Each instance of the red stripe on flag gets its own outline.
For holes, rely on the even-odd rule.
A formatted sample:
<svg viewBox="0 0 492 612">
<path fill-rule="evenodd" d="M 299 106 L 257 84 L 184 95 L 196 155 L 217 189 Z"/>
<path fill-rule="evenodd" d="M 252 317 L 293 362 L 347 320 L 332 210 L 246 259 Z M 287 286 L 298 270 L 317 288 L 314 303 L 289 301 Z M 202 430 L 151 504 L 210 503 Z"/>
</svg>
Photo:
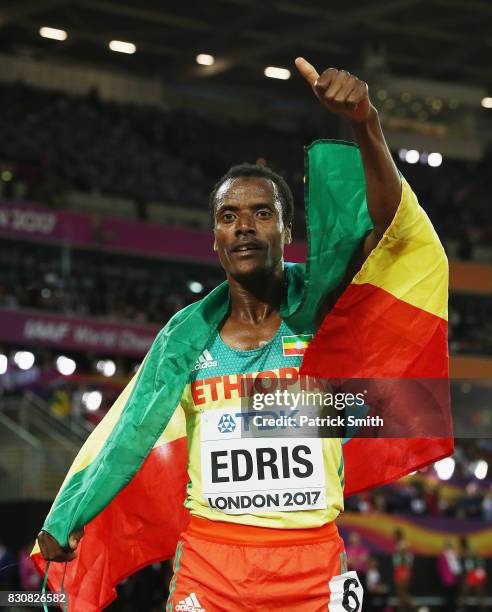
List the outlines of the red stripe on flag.
<svg viewBox="0 0 492 612">
<path fill-rule="evenodd" d="M 351 284 L 328 315 L 306 351 L 300 373 L 321 377 L 352 378 L 439 378 L 448 376 L 447 323 L 444 319 L 397 299 L 389 292 L 369 284 Z"/>
<path fill-rule="evenodd" d="M 152 450 L 136 476 L 98 516 L 85 527 L 85 533 L 79 545 L 76 559 L 68 564 L 65 579 L 65 591 L 70 594 L 68 612 L 98 612 L 116 598 L 115 586 L 128 576 L 146 565 L 173 557 L 179 533 L 188 525 L 189 513 L 183 506 L 188 478 L 186 469 L 187 455 L 187 439 L 183 437 Z M 64 567 L 63 563 L 51 563 L 49 571 L 49 586 L 53 591 L 60 592 Z M 38 553 L 32 557 L 35 565 L 44 572 L 47 564 Z"/>
<path fill-rule="evenodd" d="M 305 346 L 302 348 L 295 348 L 289 349 L 285 348 L 284 347 L 283 352 L 285 356 L 295 356 L 304 355 L 306 350 Z"/>
<path fill-rule="evenodd" d="M 448 377 L 447 321 L 398 299 L 388 292 L 369 284 L 358 285 L 352 284 L 341 297 L 306 350 L 300 374 L 323 378 L 444 378 Z M 389 482 L 453 453 L 452 427 L 448 397 L 436 405 L 432 417 L 434 423 L 438 422 L 442 438 L 355 438 L 345 443 L 343 449 L 345 465 L 345 494 L 349 495 Z M 413 401 L 405 401 L 405 397 L 398 397 L 398 421 L 409 424 L 408 430 L 423 431 L 418 425 L 431 415 L 421 414 Z M 391 419 L 392 414 L 389 410 L 386 416 Z"/>
</svg>

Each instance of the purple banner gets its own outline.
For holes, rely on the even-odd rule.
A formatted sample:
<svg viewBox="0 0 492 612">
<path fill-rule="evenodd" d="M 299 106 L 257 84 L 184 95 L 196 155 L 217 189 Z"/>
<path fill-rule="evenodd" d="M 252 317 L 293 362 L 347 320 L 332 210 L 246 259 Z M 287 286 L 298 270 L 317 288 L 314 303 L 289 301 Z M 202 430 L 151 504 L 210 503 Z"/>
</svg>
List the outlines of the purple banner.
<svg viewBox="0 0 492 612">
<path fill-rule="evenodd" d="M 65 242 L 83 243 L 90 242 L 91 236 L 91 221 L 88 215 L 81 214 L 65 211 L 56 211 L 52 209 L 31 204 L 0 203 L 0 233 L 5 236 L 13 238 L 15 237 L 38 240 L 67 241 Z"/>
<path fill-rule="evenodd" d="M 95 351 L 103 353 L 140 357 L 146 354 L 160 327 L 129 324 L 108 323 L 90 319 L 77 318 L 63 315 L 47 314 L 25 310 L 0 309 L 0 342 L 7 342 L 30 346 L 39 345 L 79 351 Z"/>
<path fill-rule="evenodd" d="M 181 260 L 208 263 L 218 265 L 218 258 L 213 249 L 213 236 L 212 231 L 195 230 L 101 216 L 78 213 L 64 210 L 55 210 L 33 204 L 0 203 L 0 236 L 40 241 L 63 242 L 77 246 Z M 305 260 L 305 244 L 300 241 L 286 247 L 286 261 L 301 262 Z"/>
</svg>

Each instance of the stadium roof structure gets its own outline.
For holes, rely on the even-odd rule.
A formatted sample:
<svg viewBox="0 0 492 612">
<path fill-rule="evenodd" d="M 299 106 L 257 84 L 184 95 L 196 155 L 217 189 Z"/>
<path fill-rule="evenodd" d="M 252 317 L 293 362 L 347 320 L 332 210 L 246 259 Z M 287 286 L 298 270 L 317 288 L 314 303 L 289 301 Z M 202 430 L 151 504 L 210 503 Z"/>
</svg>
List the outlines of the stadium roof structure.
<svg viewBox="0 0 492 612">
<path fill-rule="evenodd" d="M 492 85 L 489 60 L 492 49 L 491 21 L 492 5 L 484 0 L 354 0 L 349 3 L 338 0 L 262 0 L 209 0 L 205 2 L 184 2 L 180 0 L 146 0 L 142 2 L 110 0 L 0 0 L 0 52 L 42 59 L 81 63 L 149 76 L 154 75 L 173 83 L 207 80 L 212 85 L 259 88 L 272 92 L 279 91 L 280 83 L 264 77 L 265 66 L 277 66 L 294 70 L 293 59 L 301 54 L 318 67 L 342 67 L 357 74 L 363 66 L 401 76 L 467 84 L 488 88 Z M 68 33 L 67 41 L 61 42 L 41 38 L 38 30 L 44 26 L 63 29 Z M 115 39 L 135 43 L 135 55 L 110 52 L 108 42 Z M 212 66 L 198 65 L 195 60 L 198 53 L 211 54 L 217 59 Z M 282 84 L 282 92 L 300 91 L 292 79 Z"/>
</svg>

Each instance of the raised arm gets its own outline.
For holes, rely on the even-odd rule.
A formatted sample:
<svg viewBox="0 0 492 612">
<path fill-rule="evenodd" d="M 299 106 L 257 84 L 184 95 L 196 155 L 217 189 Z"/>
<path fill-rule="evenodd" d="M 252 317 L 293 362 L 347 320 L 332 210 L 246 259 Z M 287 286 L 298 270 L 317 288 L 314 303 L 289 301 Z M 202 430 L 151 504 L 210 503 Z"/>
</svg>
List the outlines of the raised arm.
<svg viewBox="0 0 492 612">
<path fill-rule="evenodd" d="M 366 189 L 368 210 L 375 228 L 366 238 L 363 250 L 363 259 L 365 259 L 377 244 L 390 224 L 398 207 L 401 197 L 401 183 L 399 174 L 391 156 L 383 135 L 377 111 L 370 101 L 367 84 L 345 70 L 329 68 L 319 75 L 315 68 L 303 58 L 296 58 L 296 67 L 312 88 L 316 96 L 327 110 L 345 117 L 352 125 L 362 158 L 366 182 Z"/>
</svg>

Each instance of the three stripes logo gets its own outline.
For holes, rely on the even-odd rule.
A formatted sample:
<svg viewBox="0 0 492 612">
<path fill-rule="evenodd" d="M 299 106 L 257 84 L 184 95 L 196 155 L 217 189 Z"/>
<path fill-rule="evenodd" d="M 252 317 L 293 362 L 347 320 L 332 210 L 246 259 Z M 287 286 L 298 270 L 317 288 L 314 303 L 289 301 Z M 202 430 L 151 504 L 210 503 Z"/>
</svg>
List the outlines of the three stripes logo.
<svg viewBox="0 0 492 612">
<path fill-rule="evenodd" d="M 176 604 L 175 609 L 176 612 L 206 612 L 206 610 L 201 607 L 196 595 L 193 591 L 190 595 Z"/>
<path fill-rule="evenodd" d="M 216 367 L 218 362 L 214 360 L 210 352 L 206 348 L 198 358 L 198 359 L 194 367 L 194 371 L 209 368 Z"/>
</svg>

